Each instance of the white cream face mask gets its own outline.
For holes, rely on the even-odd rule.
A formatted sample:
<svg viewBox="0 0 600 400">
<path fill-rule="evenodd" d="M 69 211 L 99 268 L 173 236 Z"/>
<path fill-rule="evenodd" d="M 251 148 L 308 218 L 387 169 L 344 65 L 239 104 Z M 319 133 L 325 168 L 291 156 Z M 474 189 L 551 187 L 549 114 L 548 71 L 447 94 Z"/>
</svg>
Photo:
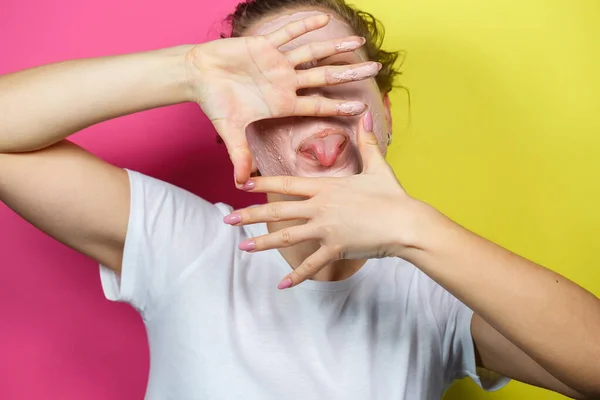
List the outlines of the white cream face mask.
<svg viewBox="0 0 600 400">
<path fill-rule="evenodd" d="M 298 176 L 347 176 L 360 172 L 361 163 L 356 144 L 356 133 L 362 116 L 354 117 L 329 117 L 325 118 L 305 117 L 294 117 L 259 121 L 250 125 L 247 131 L 249 145 L 261 174 L 267 176 L 293 175 Z M 385 153 L 387 146 L 388 123 L 381 93 L 373 78 L 362 81 L 352 82 L 334 86 L 311 89 L 303 89 L 297 93 L 305 96 L 316 95 L 337 99 L 366 103 L 373 114 L 374 132 L 378 139 L 382 152 Z M 344 38 L 355 34 L 347 24 L 336 18 L 332 18 L 328 25 L 323 28 L 306 34 L 281 47 L 281 51 L 288 51 L 309 43 Z M 282 16 L 249 29 L 246 35 L 258 35 L 270 33 L 290 23 L 307 17 L 325 13 L 318 11 L 303 11 Z M 347 65 L 368 61 L 360 49 L 353 52 L 338 54 L 322 61 L 318 65 Z M 367 74 L 371 71 L 356 70 L 340 73 L 338 79 L 343 80 L 347 75 Z"/>
</svg>

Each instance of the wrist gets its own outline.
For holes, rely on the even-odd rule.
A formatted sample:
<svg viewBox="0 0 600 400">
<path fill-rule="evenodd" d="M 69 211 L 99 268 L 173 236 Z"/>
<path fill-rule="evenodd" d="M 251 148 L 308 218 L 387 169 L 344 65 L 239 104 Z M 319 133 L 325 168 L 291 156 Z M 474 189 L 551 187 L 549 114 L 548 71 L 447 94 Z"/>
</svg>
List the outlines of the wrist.
<svg viewBox="0 0 600 400">
<path fill-rule="evenodd" d="M 398 207 L 399 215 L 396 222 L 394 232 L 394 248 L 393 255 L 406 260 L 414 264 L 417 256 L 433 251 L 437 243 L 443 241 L 442 237 L 452 230 L 454 223 L 433 207 L 426 203 L 416 199 L 411 198 L 408 201 Z"/>
<path fill-rule="evenodd" d="M 188 48 L 185 57 L 186 68 L 188 75 L 188 84 L 190 101 L 196 102 L 202 106 L 202 94 L 206 92 L 206 85 L 210 84 L 211 79 L 210 74 L 219 68 L 218 59 L 215 55 L 215 42 L 209 42 L 201 44 L 195 45 Z"/>
<path fill-rule="evenodd" d="M 143 63 L 137 70 L 142 82 L 145 82 L 144 86 L 146 101 L 154 103 L 151 107 L 164 106 L 192 101 L 192 79 L 187 62 L 187 54 L 193 46 L 189 45 L 181 45 L 132 55 Z"/>
<path fill-rule="evenodd" d="M 189 54 L 195 45 L 181 45 L 162 50 L 162 55 L 167 71 L 167 76 L 168 84 L 172 89 L 180 101 L 177 102 L 186 102 L 195 101 L 194 92 L 194 76 L 188 61 Z"/>
</svg>

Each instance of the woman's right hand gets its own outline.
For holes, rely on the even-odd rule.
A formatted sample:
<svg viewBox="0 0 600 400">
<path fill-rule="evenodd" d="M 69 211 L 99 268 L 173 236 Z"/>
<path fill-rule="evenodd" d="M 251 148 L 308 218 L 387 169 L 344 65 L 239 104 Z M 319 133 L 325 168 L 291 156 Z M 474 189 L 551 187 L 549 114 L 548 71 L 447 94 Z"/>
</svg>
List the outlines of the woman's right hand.
<svg viewBox="0 0 600 400">
<path fill-rule="evenodd" d="M 364 44 L 364 39 L 356 36 L 307 44 L 286 52 L 280 51 L 280 47 L 300 36 L 326 26 L 331 18 L 327 15 L 318 15 L 289 24 L 267 35 L 224 39 L 210 42 L 193 47 L 187 55 L 188 67 L 192 75 L 194 97 L 213 124 L 226 145 L 233 164 L 237 183 L 242 184 L 248 180 L 252 171 L 252 159 L 246 137 L 246 127 L 253 122 L 264 119 L 297 116 L 352 116 L 361 114 L 366 108 L 365 103 L 335 100 L 317 96 L 297 96 L 298 89 L 335 85 L 350 81 L 367 79 L 377 75 L 381 67 L 379 63 L 369 62 L 353 65 L 317 67 L 306 70 L 296 70 L 298 65 L 345 52 L 354 51 Z"/>
</svg>

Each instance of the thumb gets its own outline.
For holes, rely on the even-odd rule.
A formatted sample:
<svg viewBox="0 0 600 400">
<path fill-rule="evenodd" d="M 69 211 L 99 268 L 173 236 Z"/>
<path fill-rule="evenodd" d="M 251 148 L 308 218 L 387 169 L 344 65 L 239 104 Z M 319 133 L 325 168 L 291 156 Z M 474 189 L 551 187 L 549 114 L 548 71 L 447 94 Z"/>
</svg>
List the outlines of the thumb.
<svg viewBox="0 0 600 400">
<path fill-rule="evenodd" d="M 234 167 L 234 177 L 236 186 L 243 184 L 249 179 L 252 171 L 253 163 L 251 152 L 250 152 L 244 128 L 229 124 L 224 120 L 215 120 L 213 124 L 225 144 Z"/>
<path fill-rule="evenodd" d="M 373 116 L 371 111 L 369 109 L 363 116 L 359 124 L 358 133 L 358 140 L 357 138 L 359 152 L 361 156 L 363 165 L 363 173 L 365 172 L 372 171 L 378 167 L 384 159 L 380 149 L 378 140 L 373 131 Z"/>
</svg>

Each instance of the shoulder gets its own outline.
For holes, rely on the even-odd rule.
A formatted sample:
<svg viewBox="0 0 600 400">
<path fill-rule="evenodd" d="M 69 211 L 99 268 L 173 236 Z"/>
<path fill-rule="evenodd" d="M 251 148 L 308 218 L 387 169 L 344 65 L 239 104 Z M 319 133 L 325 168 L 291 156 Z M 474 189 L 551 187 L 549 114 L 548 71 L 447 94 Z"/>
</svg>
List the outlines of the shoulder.
<svg viewBox="0 0 600 400">
<path fill-rule="evenodd" d="M 155 254 L 160 250 L 167 256 L 173 257 L 187 252 L 196 253 L 210 244 L 226 241 L 234 241 L 236 232 L 223 222 L 223 217 L 231 212 L 232 208 L 226 204 L 220 203 L 214 204 L 187 190 L 153 177 L 131 170 L 127 170 L 130 180 L 131 192 L 130 211 L 126 242 L 130 244 L 135 243 L 146 246 L 145 250 Z"/>
<path fill-rule="evenodd" d="M 134 207 L 158 210 L 168 209 L 174 211 L 180 212 L 201 211 L 210 211 L 216 215 L 224 216 L 228 214 L 232 211 L 232 207 L 224 203 L 211 203 L 205 200 L 201 197 L 185 189 L 170 183 L 142 173 L 135 170 L 125 169 L 129 177 L 132 199 L 131 197 L 132 212 Z"/>
<path fill-rule="evenodd" d="M 417 267 L 409 262 L 400 258 L 386 258 L 377 261 L 377 266 L 380 274 L 387 274 L 387 276 L 377 278 L 380 282 L 384 281 L 391 282 L 397 290 L 401 290 L 407 298 L 408 302 L 418 308 L 420 314 L 425 313 L 433 317 L 437 324 L 444 325 L 449 318 L 455 313 L 464 311 L 466 308 L 459 300 L 434 280 L 423 272 Z"/>
</svg>

